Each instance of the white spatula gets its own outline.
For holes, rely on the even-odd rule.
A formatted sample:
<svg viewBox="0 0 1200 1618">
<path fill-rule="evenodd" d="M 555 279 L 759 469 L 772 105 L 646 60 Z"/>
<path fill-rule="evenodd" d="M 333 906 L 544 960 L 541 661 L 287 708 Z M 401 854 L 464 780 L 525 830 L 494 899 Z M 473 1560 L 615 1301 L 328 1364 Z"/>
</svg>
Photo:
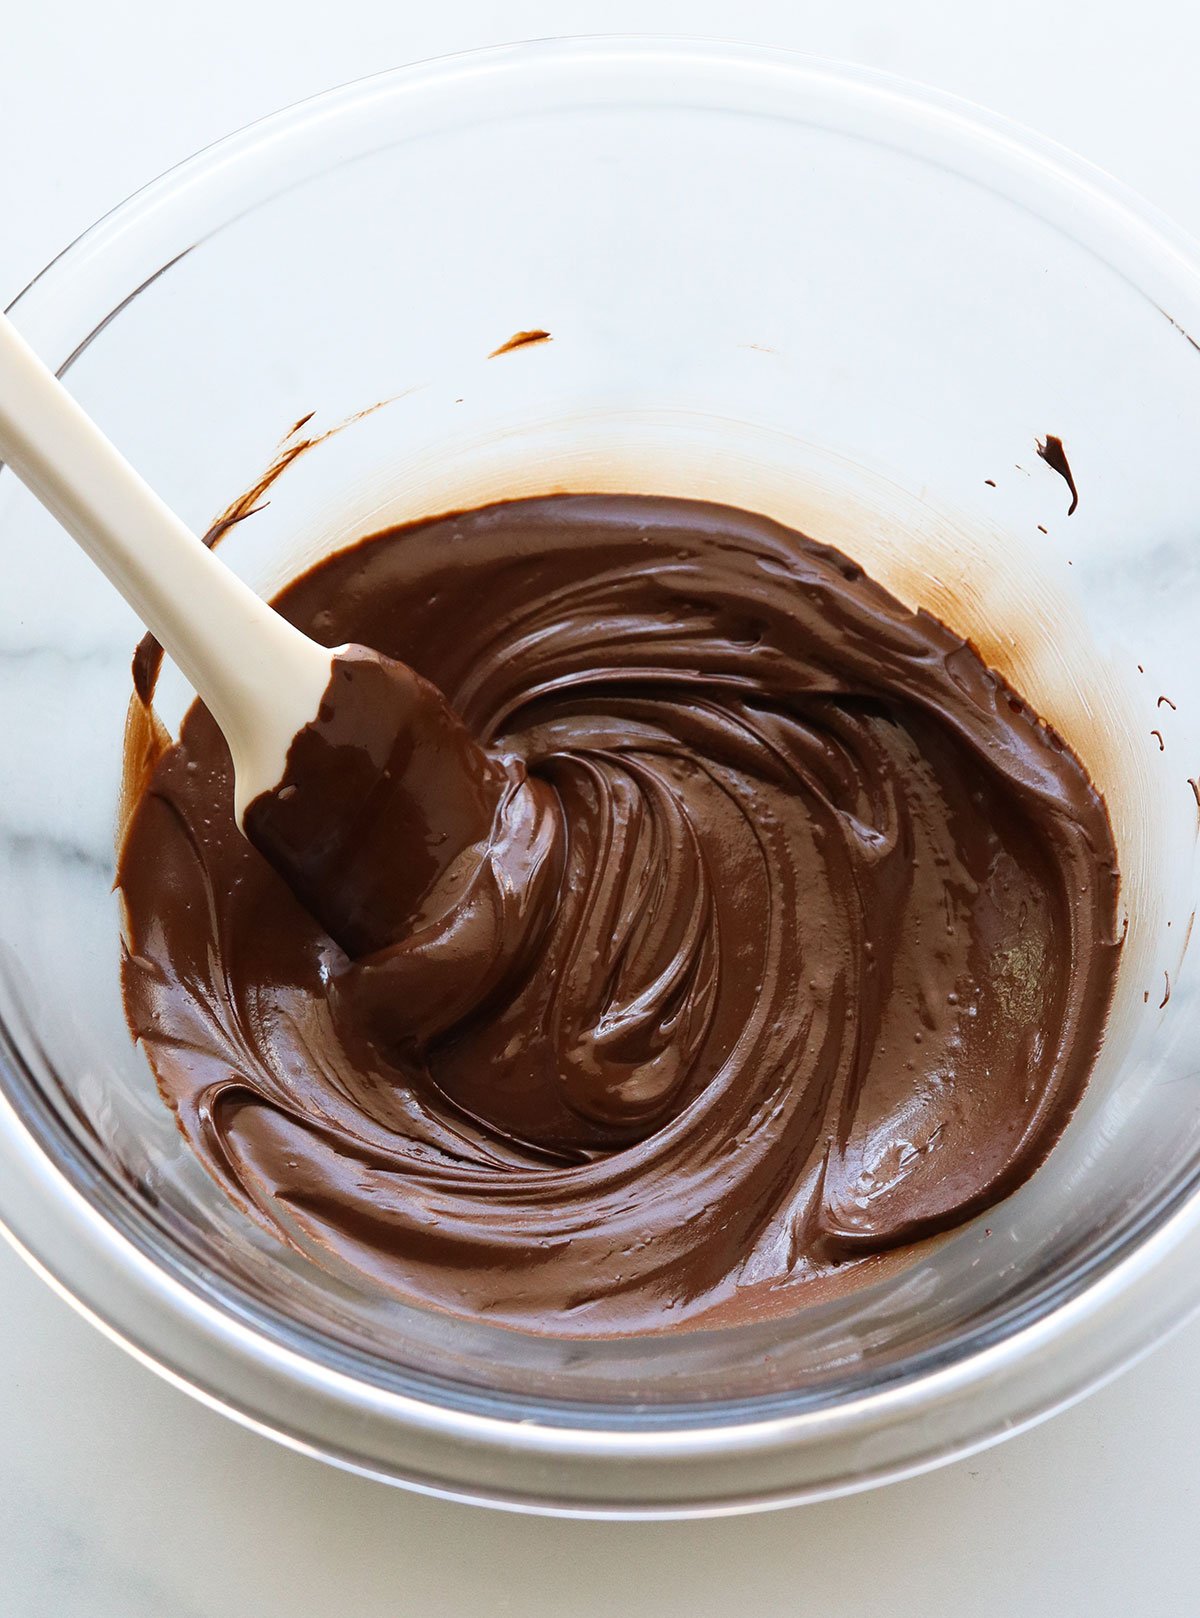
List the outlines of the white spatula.
<svg viewBox="0 0 1200 1618">
<path fill-rule="evenodd" d="M 0 456 L 110 579 L 193 685 L 228 741 L 235 777 L 234 812 L 238 823 L 337 940 L 353 954 L 381 947 L 395 936 L 430 876 L 486 831 L 502 780 L 494 765 L 473 743 L 435 689 L 410 670 L 361 647 L 323 648 L 287 622 L 222 563 L 140 477 L 25 342 L 10 321 L 0 314 Z M 290 782 L 278 805 L 270 797 L 283 780 L 293 740 L 320 716 L 339 751 L 322 765 L 324 780 L 304 799 L 305 782 Z M 378 833 L 385 839 L 394 825 L 410 828 L 443 816 L 426 849 L 412 847 L 411 867 L 394 860 L 385 875 L 366 852 Z M 362 746 L 355 746 L 358 719 L 365 723 Z M 340 672 L 337 691 L 330 690 L 335 664 Z"/>
</svg>

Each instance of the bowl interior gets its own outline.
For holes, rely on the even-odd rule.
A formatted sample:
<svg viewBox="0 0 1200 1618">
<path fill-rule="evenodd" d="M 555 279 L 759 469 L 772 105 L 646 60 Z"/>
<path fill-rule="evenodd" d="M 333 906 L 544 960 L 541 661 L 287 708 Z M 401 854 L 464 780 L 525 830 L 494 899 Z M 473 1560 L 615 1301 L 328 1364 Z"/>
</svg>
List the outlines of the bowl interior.
<svg viewBox="0 0 1200 1618">
<path fill-rule="evenodd" d="M 337 98 L 186 170 L 51 270 L 15 311 L 50 360 L 67 362 L 71 389 L 181 514 L 201 530 L 301 441 L 307 443 L 222 543 L 225 559 L 268 591 L 314 558 L 388 522 L 518 493 L 606 489 L 699 495 L 761 510 L 842 547 L 903 598 L 966 633 L 1075 747 L 1108 797 L 1122 859 L 1127 938 L 1108 1039 L 1088 1095 L 1049 1163 L 1014 1197 L 877 1284 L 784 1321 L 625 1343 L 556 1342 L 413 1310 L 283 1250 L 232 1207 L 193 1162 L 126 1031 L 119 996 L 119 919 L 111 885 L 131 651 L 140 631 L 131 614 L 8 473 L 0 477 L 0 707 L 6 738 L 0 806 L 0 988 L 10 1097 L 67 1176 L 156 1262 L 306 1356 L 454 1404 L 635 1423 L 733 1419 L 754 1405 L 823 1406 L 994 1342 L 1071 1292 L 1191 1190 L 1200 1162 L 1200 1067 L 1192 1058 L 1200 696 L 1190 620 L 1197 569 L 1190 467 L 1200 435 L 1195 275 L 1120 212 L 955 115 L 837 75 L 697 53 L 679 69 L 613 48 L 544 72 L 533 55 Z M 1066 485 L 1035 451 L 1047 432 L 1063 438 L 1080 494 L 1072 517 Z M 163 717 L 177 724 L 189 693 L 169 669 L 159 690 Z M 512 333 L 533 327 L 552 340 L 488 358 Z"/>
</svg>

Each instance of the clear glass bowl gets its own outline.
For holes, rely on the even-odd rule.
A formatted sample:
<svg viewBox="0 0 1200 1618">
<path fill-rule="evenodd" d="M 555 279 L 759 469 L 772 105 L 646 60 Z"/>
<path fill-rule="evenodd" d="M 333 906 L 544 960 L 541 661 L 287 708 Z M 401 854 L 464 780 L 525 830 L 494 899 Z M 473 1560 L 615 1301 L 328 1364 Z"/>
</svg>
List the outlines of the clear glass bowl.
<svg viewBox="0 0 1200 1618">
<path fill-rule="evenodd" d="M 299 418 L 301 438 L 346 424 L 293 461 L 222 545 L 225 558 L 265 591 L 329 548 L 383 522 L 516 492 L 611 488 L 704 495 L 759 508 L 844 547 L 898 593 L 966 632 L 1077 748 L 1108 795 L 1121 851 L 1128 932 L 1109 1037 L 1090 1092 L 1049 1163 L 1018 1194 L 885 1281 L 782 1322 L 634 1341 L 562 1343 L 414 1310 L 322 1272 L 252 1228 L 194 1165 L 127 1034 L 119 1002 L 114 833 L 135 621 L 8 473 L 0 477 L 0 707 L 6 739 L 0 795 L 0 1211 L 13 1241 L 101 1327 L 188 1391 L 296 1447 L 373 1475 L 448 1495 L 579 1514 L 667 1515 L 741 1509 L 851 1490 L 961 1454 L 1061 1406 L 1126 1363 L 1200 1302 L 1200 1067 L 1195 1060 L 1197 959 L 1186 950 L 1198 885 L 1197 499 L 1188 475 L 1200 437 L 1200 265 L 1191 242 L 1085 165 L 976 111 L 884 77 L 777 53 L 695 44 L 600 40 L 507 48 L 386 75 L 306 103 L 212 148 L 117 209 L 51 265 L 14 305 L 13 318 L 151 481 L 199 529 L 260 477 Z M 1078 512 L 1034 441 L 1060 434 L 1080 488 Z M 553 340 L 487 359 L 514 332 L 533 327 Z M 188 695 L 177 677 L 164 681 L 165 718 L 176 723 Z"/>
</svg>

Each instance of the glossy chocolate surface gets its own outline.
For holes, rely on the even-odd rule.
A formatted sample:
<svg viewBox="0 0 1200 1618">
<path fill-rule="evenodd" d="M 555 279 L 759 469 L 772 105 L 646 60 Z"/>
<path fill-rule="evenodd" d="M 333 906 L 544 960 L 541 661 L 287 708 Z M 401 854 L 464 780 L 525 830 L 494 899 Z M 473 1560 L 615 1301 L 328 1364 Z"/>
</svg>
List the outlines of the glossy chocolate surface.
<svg viewBox="0 0 1200 1618">
<path fill-rule="evenodd" d="M 794 1310 L 825 1287 L 869 1278 L 882 1255 L 958 1225 L 1023 1182 L 1046 1157 L 1082 1093 L 1101 1039 L 1116 971 L 1117 858 L 1104 805 L 1074 754 L 959 636 L 895 600 L 845 557 L 763 518 L 699 502 L 605 495 L 544 497 L 459 513 L 377 535 L 319 565 L 279 598 L 284 613 L 327 645 L 360 641 L 418 672 L 411 689 L 433 753 L 443 723 L 454 767 L 419 776 L 418 814 L 367 850 L 399 938 L 375 953 L 345 954 L 232 824 L 229 756 L 213 723 L 198 705 L 156 765 L 127 831 L 118 874 L 127 909 L 126 999 L 130 1022 L 189 1143 L 231 1197 L 285 1240 L 414 1302 L 559 1336 L 643 1332 Z"/>
</svg>

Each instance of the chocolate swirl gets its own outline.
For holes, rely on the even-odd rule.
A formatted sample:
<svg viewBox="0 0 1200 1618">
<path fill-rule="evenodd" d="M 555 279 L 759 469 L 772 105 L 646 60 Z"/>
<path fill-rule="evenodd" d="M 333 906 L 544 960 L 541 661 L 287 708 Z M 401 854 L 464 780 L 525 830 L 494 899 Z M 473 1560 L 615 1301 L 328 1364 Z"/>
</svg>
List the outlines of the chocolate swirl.
<svg viewBox="0 0 1200 1618">
<path fill-rule="evenodd" d="M 830 1278 L 866 1277 L 879 1255 L 957 1225 L 1019 1185 L 1049 1152 L 1084 1088 L 1103 1030 L 1116 967 L 1116 857 L 1105 808 L 1075 756 L 960 637 L 895 600 L 845 557 L 758 516 L 698 503 L 637 497 L 563 496 L 493 506 L 383 533 L 321 564 L 283 594 L 281 610 L 325 642 L 362 641 L 432 680 L 488 755 L 494 807 L 491 834 L 435 883 L 399 944 L 353 962 L 340 952 L 232 826 L 229 758 L 207 713 L 195 707 L 136 808 L 119 866 L 128 919 L 125 988 L 129 1018 L 186 1137 L 226 1192 L 283 1238 L 415 1302 L 558 1335 L 643 1332 L 795 1308 Z"/>
</svg>

